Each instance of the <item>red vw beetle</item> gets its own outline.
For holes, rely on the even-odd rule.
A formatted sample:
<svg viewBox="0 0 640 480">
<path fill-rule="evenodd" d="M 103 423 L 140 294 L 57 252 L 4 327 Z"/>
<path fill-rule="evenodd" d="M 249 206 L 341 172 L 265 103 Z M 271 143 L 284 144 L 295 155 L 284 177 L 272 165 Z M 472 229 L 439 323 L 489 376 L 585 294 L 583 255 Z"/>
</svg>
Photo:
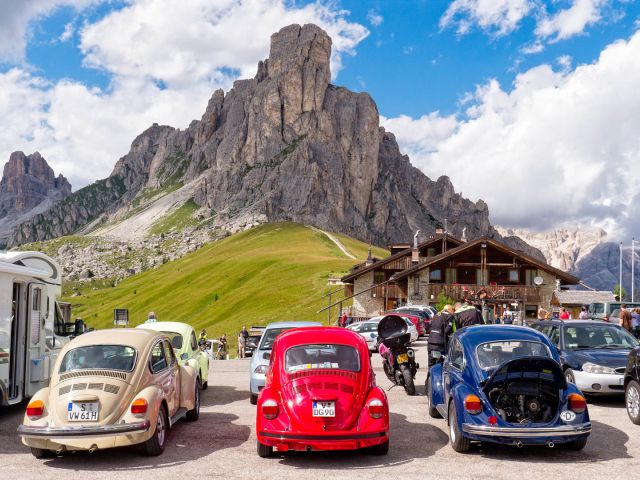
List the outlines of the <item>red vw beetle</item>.
<svg viewBox="0 0 640 480">
<path fill-rule="evenodd" d="M 274 342 L 270 367 L 266 377 L 266 385 L 259 395 L 256 421 L 257 449 L 259 456 L 268 458 L 276 447 L 278 451 L 299 450 L 350 450 L 366 448 L 375 454 L 386 455 L 389 447 L 389 414 L 387 398 L 383 390 L 376 386 L 367 343 L 359 334 L 343 328 L 329 327 L 308 327 L 290 330 L 280 335 Z"/>
</svg>

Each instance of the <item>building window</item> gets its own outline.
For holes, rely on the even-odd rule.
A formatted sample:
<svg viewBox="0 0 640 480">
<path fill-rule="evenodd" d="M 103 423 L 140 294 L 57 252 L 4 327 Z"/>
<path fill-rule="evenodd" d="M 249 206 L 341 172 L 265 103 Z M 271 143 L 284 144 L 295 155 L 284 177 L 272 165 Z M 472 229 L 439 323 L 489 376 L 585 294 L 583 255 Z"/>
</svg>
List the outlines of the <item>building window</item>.
<svg viewBox="0 0 640 480">
<path fill-rule="evenodd" d="M 429 280 L 432 281 L 438 282 L 442 281 L 442 270 L 440 269 L 431 269 L 429 273 Z"/>
<path fill-rule="evenodd" d="M 509 282 L 514 283 L 519 283 L 520 281 L 520 271 L 517 269 L 510 269 L 509 272 Z"/>
<path fill-rule="evenodd" d="M 435 248 L 431 247 L 427 249 L 427 257 L 432 257 L 436 255 L 435 251 L 436 252 Z"/>
<path fill-rule="evenodd" d="M 419 294 L 420 292 L 420 280 L 419 275 L 414 275 L 413 280 L 413 284 L 414 294 Z"/>
<path fill-rule="evenodd" d="M 526 285 L 531 286 L 535 285 L 534 280 L 538 275 L 538 271 L 534 269 L 527 269 L 525 273 L 526 275 Z"/>
<path fill-rule="evenodd" d="M 385 282 L 386 278 L 385 273 L 384 271 L 374 271 L 374 285 L 376 285 Z"/>
<path fill-rule="evenodd" d="M 525 308 L 525 317 L 529 319 L 536 319 L 537 317 L 537 312 L 538 308 L 537 305 L 526 305 Z"/>
<path fill-rule="evenodd" d="M 445 271 L 445 283 L 449 284 L 453 284 L 457 283 L 457 269 L 455 268 L 447 268 Z"/>
</svg>

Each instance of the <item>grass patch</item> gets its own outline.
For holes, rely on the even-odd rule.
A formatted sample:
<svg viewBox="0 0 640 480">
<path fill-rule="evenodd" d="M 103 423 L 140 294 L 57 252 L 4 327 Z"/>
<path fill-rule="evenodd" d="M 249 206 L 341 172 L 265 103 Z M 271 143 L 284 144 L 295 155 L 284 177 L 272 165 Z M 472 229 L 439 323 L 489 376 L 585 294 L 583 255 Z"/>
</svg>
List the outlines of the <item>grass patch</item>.
<svg viewBox="0 0 640 480">
<path fill-rule="evenodd" d="M 177 209 L 159 220 L 152 225 L 149 231 L 149 235 L 157 235 L 168 232 L 173 229 L 177 230 L 181 230 L 187 227 L 196 225 L 199 222 L 192 216 L 200 207 L 191 199 L 190 199 Z"/>
</svg>

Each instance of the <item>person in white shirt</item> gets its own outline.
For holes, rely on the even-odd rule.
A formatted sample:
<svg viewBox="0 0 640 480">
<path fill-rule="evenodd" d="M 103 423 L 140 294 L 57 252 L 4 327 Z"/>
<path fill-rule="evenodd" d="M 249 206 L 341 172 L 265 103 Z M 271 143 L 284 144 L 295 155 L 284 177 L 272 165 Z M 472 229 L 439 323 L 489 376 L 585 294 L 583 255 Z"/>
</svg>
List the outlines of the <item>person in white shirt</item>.
<svg viewBox="0 0 640 480">
<path fill-rule="evenodd" d="M 155 312 L 149 312 L 147 320 L 146 319 L 145 323 L 152 323 L 157 322 L 157 320 Z"/>
</svg>

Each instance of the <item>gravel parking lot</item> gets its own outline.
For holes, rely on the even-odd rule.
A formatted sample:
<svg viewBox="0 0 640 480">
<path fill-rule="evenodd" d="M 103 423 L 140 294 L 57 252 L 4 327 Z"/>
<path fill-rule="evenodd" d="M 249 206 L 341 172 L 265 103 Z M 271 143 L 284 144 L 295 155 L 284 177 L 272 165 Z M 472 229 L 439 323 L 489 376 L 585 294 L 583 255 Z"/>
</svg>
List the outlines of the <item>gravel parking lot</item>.
<svg viewBox="0 0 640 480">
<path fill-rule="evenodd" d="M 36 460 L 22 444 L 15 432 L 24 412 L 24 405 L 0 409 L 0 479 L 51 478 L 94 480 L 105 478 L 135 478 L 139 479 L 224 477 L 231 478 L 325 478 L 339 476 L 343 478 L 379 478 L 383 476 L 417 478 L 485 478 L 498 479 L 528 478 L 633 478 L 640 466 L 640 428 L 629 422 L 622 398 L 589 399 L 593 431 L 587 446 L 582 452 L 570 452 L 559 449 L 486 446 L 475 448 L 470 454 L 456 454 L 449 445 L 445 421 L 430 419 L 426 412 L 424 394 L 425 369 L 420 369 L 417 380 L 419 396 L 408 397 L 401 388 L 395 387 L 388 392 L 391 408 L 391 449 L 388 456 L 380 457 L 354 452 L 308 453 L 290 453 L 263 460 L 256 455 L 254 425 L 256 408 L 249 403 L 248 360 L 212 362 L 210 377 L 210 388 L 203 393 L 201 417 L 197 423 L 179 422 L 171 432 L 164 455 L 154 458 L 145 457 L 138 449 L 123 449 L 71 454 L 44 461 Z M 373 355 L 378 383 L 387 389 L 390 385 L 383 373 L 378 355 Z M 424 341 L 417 343 L 418 359 L 426 364 L 426 346 Z"/>
</svg>

